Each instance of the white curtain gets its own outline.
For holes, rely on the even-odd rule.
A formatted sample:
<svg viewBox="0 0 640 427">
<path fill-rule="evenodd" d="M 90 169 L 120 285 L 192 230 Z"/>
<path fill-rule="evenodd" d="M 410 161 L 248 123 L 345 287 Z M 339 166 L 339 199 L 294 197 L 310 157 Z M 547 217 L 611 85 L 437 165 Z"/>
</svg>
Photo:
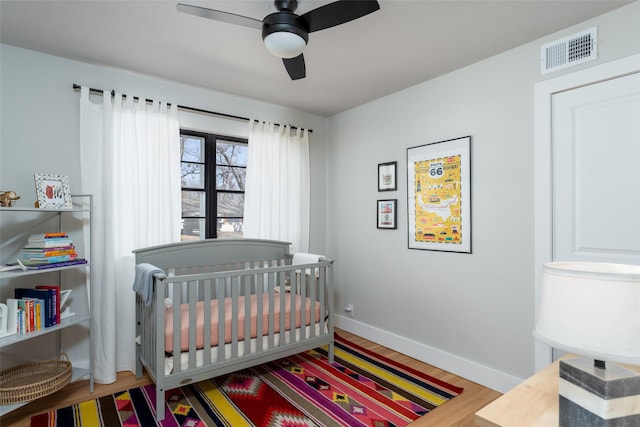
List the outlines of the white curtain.
<svg viewBox="0 0 640 427">
<path fill-rule="evenodd" d="M 292 242 L 292 252 L 309 252 L 310 184 L 309 159 L 309 140 L 308 131 L 297 129 L 294 134 L 289 126 L 282 126 L 251 120 L 248 144 L 247 170 L 245 195 L 243 237 L 262 238 Z"/>
<path fill-rule="evenodd" d="M 83 86 L 80 98 L 80 140 L 82 177 L 82 192 L 94 195 L 94 209 L 92 213 L 92 253 L 88 256 L 91 263 L 92 277 L 90 296 L 94 321 L 94 372 L 96 383 L 111 383 L 116 380 L 118 371 L 135 370 L 135 295 L 132 290 L 135 270 L 133 249 L 178 241 L 180 237 L 181 200 L 180 183 L 179 125 L 176 104 L 167 107 L 166 103 L 137 101 L 116 93 L 113 98 L 106 93 L 100 105 L 89 100 L 89 89 Z"/>
</svg>

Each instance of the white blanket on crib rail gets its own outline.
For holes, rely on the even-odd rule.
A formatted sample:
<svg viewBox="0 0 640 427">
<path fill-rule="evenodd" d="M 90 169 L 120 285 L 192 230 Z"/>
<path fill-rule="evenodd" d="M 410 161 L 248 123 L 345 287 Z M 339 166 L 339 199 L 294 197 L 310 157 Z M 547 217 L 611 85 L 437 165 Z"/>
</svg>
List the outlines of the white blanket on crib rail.
<svg viewBox="0 0 640 427">
<path fill-rule="evenodd" d="M 294 265 L 307 264 L 318 263 L 322 255 L 313 254 L 307 253 L 295 253 L 293 254 L 292 263 Z"/>
<path fill-rule="evenodd" d="M 324 256 L 320 255 L 307 253 L 294 253 L 292 259 L 292 265 L 310 264 L 317 263 Z M 306 269 L 306 274 L 311 274 L 311 269 Z"/>
</svg>

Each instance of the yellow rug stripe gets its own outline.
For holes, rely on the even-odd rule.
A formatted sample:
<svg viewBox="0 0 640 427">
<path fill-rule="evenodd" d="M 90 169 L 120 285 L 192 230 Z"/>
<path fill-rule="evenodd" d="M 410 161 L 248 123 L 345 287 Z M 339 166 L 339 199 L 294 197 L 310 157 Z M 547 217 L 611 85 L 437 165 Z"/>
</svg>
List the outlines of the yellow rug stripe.
<svg viewBox="0 0 640 427">
<path fill-rule="evenodd" d="M 355 365 L 363 368 L 380 378 L 382 378 L 428 401 L 436 405 L 440 405 L 449 400 L 430 392 L 412 383 L 385 370 L 378 368 L 377 366 L 366 361 L 353 356 L 349 353 L 337 347 L 335 349 L 335 355 L 344 360 Z"/>
<path fill-rule="evenodd" d="M 235 406 L 229 403 L 229 402 L 223 393 L 217 388 L 214 385 L 211 381 L 202 381 L 196 385 L 201 391 L 210 401 L 212 403 L 211 407 L 218 411 L 219 414 L 224 415 L 224 419 L 229 422 L 229 425 L 236 427 L 254 427 L 245 418 L 241 411 L 240 413 Z"/>
<path fill-rule="evenodd" d="M 91 400 L 89 401 L 81 402 L 78 406 L 80 415 L 81 425 L 90 426 L 100 426 L 100 416 L 98 410 L 97 404 L 97 400 Z"/>
</svg>

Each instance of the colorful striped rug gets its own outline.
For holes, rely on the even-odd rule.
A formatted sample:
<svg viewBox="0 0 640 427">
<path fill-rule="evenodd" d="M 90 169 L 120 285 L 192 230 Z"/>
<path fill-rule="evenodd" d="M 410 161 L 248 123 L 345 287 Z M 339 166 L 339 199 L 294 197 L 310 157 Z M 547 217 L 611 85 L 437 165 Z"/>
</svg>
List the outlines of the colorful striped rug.
<svg viewBox="0 0 640 427">
<path fill-rule="evenodd" d="M 261 427 L 358 426 L 385 427 L 404 426 L 461 393 L 462 389 L 376 354 L 336 335 L 335 363 L 328 364 L 325 348 L 299 354 L 270 363 L 168 391 L 165 420 L 160 423 L 156 421 L 154 405 L 155 390 L 153 385 L 133 389 L 31 417 L 31 427 L 74 426 L 82 427 L 105 426 L 140 427 L 155 426 L 257 426 Z"/>
</svg>

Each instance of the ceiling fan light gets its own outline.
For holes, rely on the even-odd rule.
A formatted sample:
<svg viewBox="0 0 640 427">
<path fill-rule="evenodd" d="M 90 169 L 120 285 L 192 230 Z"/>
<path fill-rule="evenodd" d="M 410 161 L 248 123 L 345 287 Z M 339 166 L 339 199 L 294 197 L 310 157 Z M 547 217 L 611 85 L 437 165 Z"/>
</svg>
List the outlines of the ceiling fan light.
<svg viewBox="0 0 640 427">
<path fill-rule="evenodd" d="M 306 46 L 306 41 L 299 35 L 291 32 L 283 31 L 277 31 L 279 32 L 274 32 L 268 35 L 264 38 L 264 43 L 267 49 L 274 55 L 281 58 L 293 58 L 299 56 L 303 51 Z"/>
</svg>

